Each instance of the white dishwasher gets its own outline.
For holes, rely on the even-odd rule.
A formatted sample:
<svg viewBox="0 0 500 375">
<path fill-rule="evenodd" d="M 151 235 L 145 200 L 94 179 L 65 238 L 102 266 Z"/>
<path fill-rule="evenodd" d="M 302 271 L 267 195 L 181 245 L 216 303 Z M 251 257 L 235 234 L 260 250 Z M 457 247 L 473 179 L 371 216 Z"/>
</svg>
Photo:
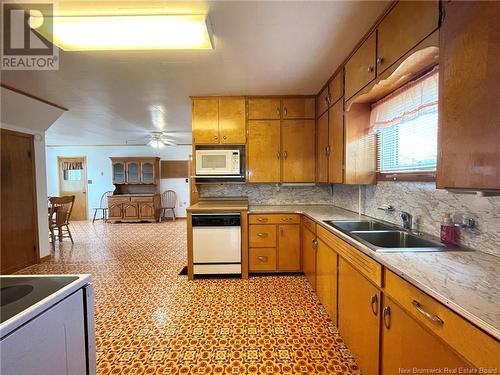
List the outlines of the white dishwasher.
<svg viewBox="0 0 500 375">
<path fill-rule="evenodd" d="M 240 213 L 213 213 L 208 214 L 193 214 L 192 219 L 193 241 L 193 272 L 195 275 L 208 274 L 241 274 L 241 236 Z"/>
</svg>

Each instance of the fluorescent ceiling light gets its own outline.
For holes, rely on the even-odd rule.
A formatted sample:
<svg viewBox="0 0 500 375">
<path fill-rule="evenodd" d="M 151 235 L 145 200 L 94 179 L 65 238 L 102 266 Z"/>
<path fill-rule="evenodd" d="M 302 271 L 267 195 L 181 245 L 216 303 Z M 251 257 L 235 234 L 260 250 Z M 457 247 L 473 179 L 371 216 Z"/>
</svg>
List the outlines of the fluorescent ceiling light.
<svg viewBox="0 0 500 375">
<path fill-rule="evenodd" d="M 208 17 L 204 15 L 117 15 L 87 16 L 74 15 L 70 16 L 53 16 L 53 35 L 52 40 L 55 45 L 66 51 L 145 50 L 178 49 L 212 49 L 211 32 Z"/>
</svg>

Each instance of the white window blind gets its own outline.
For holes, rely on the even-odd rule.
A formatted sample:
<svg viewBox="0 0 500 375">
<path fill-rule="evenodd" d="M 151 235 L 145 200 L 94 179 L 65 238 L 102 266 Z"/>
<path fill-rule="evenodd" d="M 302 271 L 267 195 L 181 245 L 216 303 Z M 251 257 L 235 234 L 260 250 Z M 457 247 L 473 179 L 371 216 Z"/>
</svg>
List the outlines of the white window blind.
<svg viewBox="0 0 500 375">
<path fill-rule="evenodd" d="M 438 73 L 437 68 L 422 77 L 404 86 L 392 94 L 373 105 L 370 124 L 371 132 L 376 132 L 378 136 L 377 148 L 377 163 L 379 172 L 385 173 L 435 171 L 437 156 L 438 103 Z"/>
</svg>

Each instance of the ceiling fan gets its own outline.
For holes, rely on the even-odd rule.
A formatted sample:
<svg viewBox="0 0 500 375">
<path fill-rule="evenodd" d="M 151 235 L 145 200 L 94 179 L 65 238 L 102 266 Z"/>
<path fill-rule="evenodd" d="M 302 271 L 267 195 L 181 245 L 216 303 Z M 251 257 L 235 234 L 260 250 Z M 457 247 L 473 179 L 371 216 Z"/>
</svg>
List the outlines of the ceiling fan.
<svg viewBox="0 0 500 375">
<path fill-rule="evenodd" d="M 140 141 L 146 142 L 147 146 L 154 148 L 163 148 L 166 146 L 175 146 L 178 144 L 174 138 L 174 132 L 168 131 L 152 131 L 147 135 L 143 137 L 135 140 L 127 140 L 125 144 L 135 144 Z"/>
</svg>

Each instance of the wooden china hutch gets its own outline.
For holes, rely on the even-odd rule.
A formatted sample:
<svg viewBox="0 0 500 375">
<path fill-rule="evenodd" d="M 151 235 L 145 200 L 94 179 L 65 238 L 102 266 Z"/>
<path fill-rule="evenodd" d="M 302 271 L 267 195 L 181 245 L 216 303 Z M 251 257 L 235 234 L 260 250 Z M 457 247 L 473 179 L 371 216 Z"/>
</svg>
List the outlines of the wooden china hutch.
<svg viewBox="0 0 500 375">
<path fill-rule="evenodd" d="M 159 157 L 111 157 L 113 182 L 115 189 L 112 196 L 108 197 L 108 221 L 117 222 L 135 222 L 146 221 L 153 222 L 159 220 L 161 208 L 160 200 L 159 161 Z"/>
</svg>

